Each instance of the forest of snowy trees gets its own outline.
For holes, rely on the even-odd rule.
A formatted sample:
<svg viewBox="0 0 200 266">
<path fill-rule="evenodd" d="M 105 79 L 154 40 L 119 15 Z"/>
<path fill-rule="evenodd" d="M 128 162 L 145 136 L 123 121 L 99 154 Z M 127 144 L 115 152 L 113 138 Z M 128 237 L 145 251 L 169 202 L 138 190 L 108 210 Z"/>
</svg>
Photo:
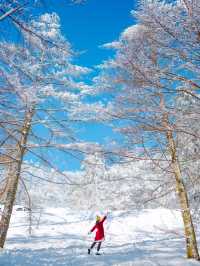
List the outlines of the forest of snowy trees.
<svg viewBox="0 0 200 266">
<path fill-rule="evenodd" d="M 78 53 L 62 33 L 60 19 L 57 13 L 39 13 L 44 1 L 11 1 L 0 1 L 0 179 L 0 202 L 3 207 L 0 223 L 0 247 L 4 247 L 14 204 L 20 204 L 31 209 L 49 206 L 69 208 L 79 210 L 124 210 L 162 207 L 181 210 L 184 227 L 187 257 L 199 260 L 198 247 L 195 233 L 199 230 L 200 208 L 200 157 L 200 28 L 200 0 L 159 1 L 155 0 L 140 1 L 136 9 L 132 11 L 133 25 L 126 28 L 114 42 L 102 44 L 101 49 L 111 49 L 114 55 L 92 69 L 75 63 Z M 94 123 L 108 127 L 114 133 L 108 138 L 105 133 L 105 141 L 100 143 L 82 137 L 82 132 Z M 74 159 L 78 162 L 79 168 L 73 171 L 67 169 Z M 84 1 L 71 1 L 71 4 L 80 4 Z"/>
</svg>

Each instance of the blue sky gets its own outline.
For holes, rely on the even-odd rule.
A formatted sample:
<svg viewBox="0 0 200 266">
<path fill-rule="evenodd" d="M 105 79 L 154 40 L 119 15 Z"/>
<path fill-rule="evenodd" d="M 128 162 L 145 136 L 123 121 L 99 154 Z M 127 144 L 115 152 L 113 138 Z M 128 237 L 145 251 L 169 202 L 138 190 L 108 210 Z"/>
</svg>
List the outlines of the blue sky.
<svg viewBox="0 0 200 266">
<path fill-rule="evenodd" d="M 56 12 L 59 16 L 61 20 L 62 32 L 72 45 L 74 50 L 83 52 L 76 60 L 76 62 L 84 66 L 92 67 L 100 63 L 104 60 L 112 56 L 113 52 L 108 50 L 99 48 L 100 45 L 117 39 L 123 30 L 134 23 L 133 17 L 131 16 L 130 11 L 134 9 L 136 5 L 133 0 L 127 0 L 123 1 L 119 0 L 87 0 L 84 4 L 78 5 L 73 5 L 69 4 L 69 1 L 58 1 L 50 0 L 48 6 L 46 5 L 43 11 L 48 12 Z M 94 124 L 90 123 L 86 127 L 80 128 L 79 137 L 83 140 L 87 141 L 98 142 L 102 144 L 106 141 L 110 141 L 114 138 L 118 138 L 117 134 L 112 132 L 111 128 L 107 126 L 98 124 L 99 123 Z M 66 169 L 71 170 L 75 170 L 79 168 L 80 162 L 71 158 L 64 157 L 59 161 L 59 166 L 62 170 Z M 70 159 L 70 164 L 68 163 Z"/>
<path fill-rule="evenodd" d="M 60 16 L 61 20 L 62 30 L 67 39 L 69 40 L 75 50 L 84 51 L 84 53 L 78 59 L 79 63 L 86 66 L 90 66 L 98 64 L 104 59 L 110 56 L 111 52 L 98 48 L 100 45 L 117 39 L 122 30 L 134 22 L 130 12 L 135 6 L 135 0 L 88 0 L 83 3 L 85 4 L 77 5 L 69 4 L 69 1 L 63 0 L 51 0 L 45 9 L 48 13 L 54 11 Z"/>
</svg>

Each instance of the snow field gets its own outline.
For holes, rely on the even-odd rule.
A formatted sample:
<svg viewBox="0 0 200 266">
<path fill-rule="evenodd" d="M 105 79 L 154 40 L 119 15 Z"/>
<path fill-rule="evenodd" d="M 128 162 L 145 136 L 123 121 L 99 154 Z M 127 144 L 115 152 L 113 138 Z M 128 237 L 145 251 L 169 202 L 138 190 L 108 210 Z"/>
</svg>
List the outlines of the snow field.
<svg viewBox="0 0 200 266">
<path fill-rule="evenodd" d="M 184 240 L 182 233 L 182 222 L 180 212 L 163 209 L 156 209 L 110 212 L 107 221 L 105 221 L 105 227 L 106 239 L 102 246 L 102 256 L 94 256 L 96 250 L 93 250 L 91 255 L 87 255 L 87 250 L 93 239 L 94 235 L 87 236 L 87 233 L 93 225 L 96 213 L 83 211 L 77 212 L 61 208 L 46 208 L 45 210 L 33 212 L 32 229 L 32 234 L 29 236 L 29 212 L 17 211 L 15 207 L 12 218 L 5 249 L 1 251 L 0 262 L 0 266 L 34 266 L 38 265 L 45 266 L 60 266 L 64 265 L 71 266 L 113 266 L 170 266 L 174 265 L 181 266 L 192 266 L 199 265 L 197 261 L 185 259 Z"/>
</svg>

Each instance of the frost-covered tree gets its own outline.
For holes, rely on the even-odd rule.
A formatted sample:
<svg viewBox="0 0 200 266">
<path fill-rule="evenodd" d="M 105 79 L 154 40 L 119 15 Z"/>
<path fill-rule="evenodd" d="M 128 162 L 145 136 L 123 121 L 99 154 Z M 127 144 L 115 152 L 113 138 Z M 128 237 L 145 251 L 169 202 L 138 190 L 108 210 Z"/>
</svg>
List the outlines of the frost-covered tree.
<svg viewBox="0 0 200 266">
<path fill-rule="evenodd" d="M 174 190 L 176 190 L 179 201 L 182 214 L 185 232 L 187 256 L 189 258 L 199 259 L 194 227 L 191 216 L 187 190 L 185 186 L 184 177 L 182 171 L 182 163 L 179 156 L 178 148 L 177 137 L 180 132 L 186 135 L 191 135 L 193 130 L 188 123 L 187 127 L 179 118 L 181 114 L 177 112 L 177 96 L 185 94 L 199 100 L 199 62 L 200 48 L 199 44 L 200 14 L 200 6 L 199 1 L 194 1 L 192 5 L 190 1 L 182 1 L 167 3 L 156 1 L 144 1 L 137 12 L 134 13 L 137 19 L 137 24 L 126 29 L 121 35 L 120 40 L 104 46 L 116 48 L 116 57 L 105 62 L 99 67 L 103 73 L 99 77 L 95 78 L 96 86 L 99 93 L 108 93 L 110 98 L 113 97 L 113 102 L 107 106 L 101 114 L 102 119 L 112 120 L 113 124 L 117 131 L 125 136 L 121 155 L 133 159 L 151 160 L 153 164 L 163 170 L 163 183 L 167 184 L 169 179 L 165 179 L 167 172 L 171 177 L 170 184 L 174 183 Z M 194 111 L 193 115 L 197 118 L 198 112 Z M 199 111 L 199 103 L 195 106 Z"/>
<path fill-rule="evenodd" d="M 171 194 L 172 184 L 169 189 L 169 183 L 165 180 L 165 185 L 163 181 L 163 172 L 155 171 L 151 165 L 152 164 L 142 160 L 134 162 L 124 162 L 119 164 L 107 165 L 101 154 L 94 154 L 86 155 L 85 159 L 82 162 L 82 170 L 77 172 L 76 173 L 76 179 L 80 186 L 65 186 L 67 198 L 63 197 L 62 205 L 64 205 L 81 210 L 88 210 L 88 209 L 97 211 L 114 210 L 126 210 L 143 208 L 147 206 L 153 208 L 163 205 L 166 200 L 171 208 L 177 207 L 174 203 L 174 198 Z M 163 193 L 165 197 L 163 200 Z"/>
<path fill-rule="evenodd" d="M 95 153 L 86 154 L 82 162 L 81 170 L 79 177 L 79 181 L 78 181 L 80 185 L 75 187 L 70 187 L 70 191 L 69 193 L 71 201 L 73 206 L 75 206 L 79 209 L 88 209 L 99 210 L 103 209 L 103 203 L 105 196 L 105 191 L 103 187 L 103 183 L 105 182 L 106 178 L 106 172 L 105 163 L 104 159 L 100 153 L 95 152 Z"/>
<path fill-rule="evenodd" d="M 194 218 L 195 216 L 195 221 L 198 226 L 199 220 L 200 189 L 199 178 L 199 174 L 200 166 L 199 162 L 200 138 L 200 125 L 198 117 L 200 103 L 199 100 L 187 94 L 177 96 L 177 102 L 176 107 L 178 116 L 177 117 L 177 122 L 181 125 L 182 129 L 177 134 L 177 145 L 178 149 L 177 150 L 181 163 L 181 168 L 183 175 L 184 181 L 188 192 L 189 198 L 191 205 Z"/>
<path fill-rule="evenodd" d="M 4 200 L 4 208 L 1 219 L 1 225 L 0 246 L 3 247 L 5 241 L 20 176 L 22 164 L 25 158 L 32 156 L 33 160 L 37 160 L 53 168 L 56 172 L 61 173 L 57 165 L 58 161 L 57 155 L 63 153 L 72 154 L 88 148 L 86 144 L 77 142 L 72 133 L 72 128 L 68 119 L 68 111 L 71 105 L 78 105 L 82 95 L 87 87 L 77 79 L 82 74 L 88 73 L 88 69 L 73 64 L 72 59 L 73 53 L 69 44 L 61 34 L 59 17 L 54 14 L 45 14 L 36 19 L 29 22 L 29 27 L 33 29 L 40 36 L 27 34 L 27 31 L 23 31 L 23 46 L 19 43 L 10 43 L 2 41 L 0 44 L 0 69 L 1 99 L 0 114 L 1 136 L 1 154 L 8 158 L 5 195 Z M 73 183 L 63 172 L 62 174 L 68 183 Z"/>
</svg>

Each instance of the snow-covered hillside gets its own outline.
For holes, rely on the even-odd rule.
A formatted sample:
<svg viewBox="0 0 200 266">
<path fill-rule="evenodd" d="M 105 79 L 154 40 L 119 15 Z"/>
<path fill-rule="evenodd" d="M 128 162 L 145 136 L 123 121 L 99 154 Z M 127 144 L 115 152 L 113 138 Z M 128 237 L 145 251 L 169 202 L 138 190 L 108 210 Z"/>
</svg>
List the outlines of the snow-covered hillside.
<svg viewBox="0 0 200 266">
<path fill-rule="evenodd" d="M 87 255 L 87 249 L 93 240 L 93 235 L 88 236 L 87 233 L 92 227 L 96 213 L 86 212 L 77 212 L 60 208 L 47 208 L 42 211 L 33 212 L 33 221 L 32 234 L 30 237 L 28 228 L 29 218 L 28 211 L 17 211 L 15 207 L 8 235 L 8 239 L 6 243 L 5 250 L 1 251 L 0 260 L 0 265 L 5 266 L 34 266 L 38 265 L 45 266 L 85 266 L 109 266 L 113 265 L 118 266 L 168 266 L 176 265 L 180 266 L 199 265 L 196 261 L 185 259 L 184 240 L 182 236 L 182 227 L 180 213 L 177 211 L 171 211 L 166 209 L 136 210 L 128 212 L 121 211 L 111 212 L 105 224 L 106 240 L 103 244 L 101 252 L 103 256 L 96 256 L 94 249 L 91 255 Z"/>
</svg>

